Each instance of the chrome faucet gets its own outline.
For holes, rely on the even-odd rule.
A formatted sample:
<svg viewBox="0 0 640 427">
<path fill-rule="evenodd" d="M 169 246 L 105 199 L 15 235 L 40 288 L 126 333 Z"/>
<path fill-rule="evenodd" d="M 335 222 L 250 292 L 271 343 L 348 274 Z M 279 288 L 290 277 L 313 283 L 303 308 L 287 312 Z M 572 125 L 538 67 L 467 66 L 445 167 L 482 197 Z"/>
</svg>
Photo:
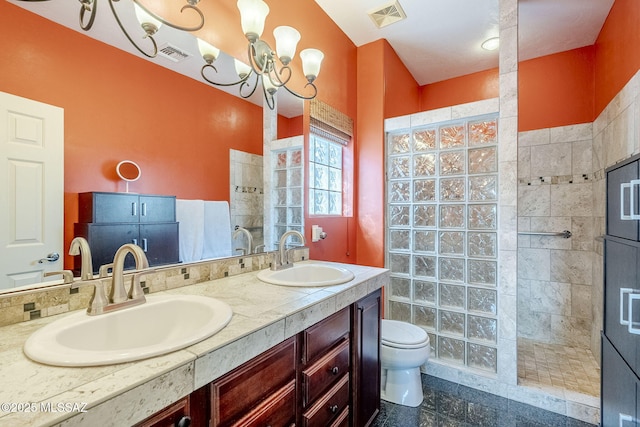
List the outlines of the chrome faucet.
<svg viewBox="0 0 640 427">
<path fill-rule="evenodd" d="M 281 238 L 279 242 L 279 248 L 278 252 L 274 253 L 274 257 L 271 268 L 273 270 L 277 270 L 292 267 L 293 263 L 289 259 L 289 251 L 286 247 L 286 241 L 289 236 L 297 236 L 301 243 L 299 246 L 305 246 L 305 240 L 304 235 L 299 232 L 295 230 L 289 230 L 284 233 Z"/>
<path fill-rule="evenodd" d="M 81 255 L 81 280 L 93 280 L 93 269 L 91 253 L 89 245 L 86 239 L 82 237 L 75 237 L 70 244 L 69 255 Z"/>
<path fill-rule="evenodd" d="M 236 226 L 235 230 L 232 236 L 232 239 L 236 239 L 240 234 L 244 234 L 246 237 L 247 241 L 247 245 L 246 249 L 244 248 L 238 248 L 235 250 L 241 250 L 243 251 L 243 255 L 251 254 L 253 249 L 253 237 L 249 231 L 245 228 L 238 226 Z"/>
<path fill-rule="evenodd" d="M 130 243 L 121 246 L 117 251 L 114 257 L 113 265 L 112 282 L 110 297 L 110 302 L 115 304 L 127 302 L 130 299 L 124 285 L 124 264 L 126 255 L 130 253 L 134 256 L 136 266 L 136 270 L 147 269 L 149 266 L 147 258 L 142 248 L 134 244 Z M 132 290 L 130 293 L 142 298 L 141 304 L 144 302 L 144 295 L 137 290 Z M 136 286 L 135 279 L 131 287 Z M 138 281 L 137 286 L 140 286 Z"/>
</svg>

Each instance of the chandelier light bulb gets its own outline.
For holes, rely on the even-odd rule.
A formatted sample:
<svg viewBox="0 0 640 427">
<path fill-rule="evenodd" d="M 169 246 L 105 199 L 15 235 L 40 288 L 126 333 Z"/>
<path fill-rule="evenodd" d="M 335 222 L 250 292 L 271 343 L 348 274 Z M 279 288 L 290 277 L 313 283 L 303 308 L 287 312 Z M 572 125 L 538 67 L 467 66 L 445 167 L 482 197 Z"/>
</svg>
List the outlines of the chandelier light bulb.
<svg viewBox="0 0 640 427">
<path fill-rule="evenodd" d="M 296 29 L 289 26 L 280 26 L 275 28 L 273 32 L 276 43 L 276 52 L 278 57 L 283 65 L 288 65 L 294 57 L 297 45 L 301 37 L 299 32 Z"/>
<path fill-rule="evenodd" d="M 263 0 L 238 0 L 237 5 L 241 15 L 241 23 L 242 29 L 245 35 L 250 42 L 254 42 L 260 38 L 264 29 L 264 24 L 269 11 L 268 5 Z"/>
</svg>

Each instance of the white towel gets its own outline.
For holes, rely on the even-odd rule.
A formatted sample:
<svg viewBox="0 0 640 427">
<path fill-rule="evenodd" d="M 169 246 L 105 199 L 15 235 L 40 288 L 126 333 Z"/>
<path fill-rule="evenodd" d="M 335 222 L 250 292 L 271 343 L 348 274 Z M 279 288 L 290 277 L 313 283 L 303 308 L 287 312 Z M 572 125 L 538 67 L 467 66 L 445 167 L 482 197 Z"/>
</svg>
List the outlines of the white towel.
<svg viewBox="0 0 640 427">
<path fill-rule="evenodd" d="M 227 201 L 204 201 L 204 242 L 203 259 L 226 257 L 232 256 L 231 231 L 230 209 Z"/>
<path fill-rule="evenodd" d="M 179 223 L 179 253 L 181 262 L 191 262 L 200 260 L 203 256 L 204 242 L 204 200 L 184 200 L 176 199 L 176 219 Z"/>
</svg>

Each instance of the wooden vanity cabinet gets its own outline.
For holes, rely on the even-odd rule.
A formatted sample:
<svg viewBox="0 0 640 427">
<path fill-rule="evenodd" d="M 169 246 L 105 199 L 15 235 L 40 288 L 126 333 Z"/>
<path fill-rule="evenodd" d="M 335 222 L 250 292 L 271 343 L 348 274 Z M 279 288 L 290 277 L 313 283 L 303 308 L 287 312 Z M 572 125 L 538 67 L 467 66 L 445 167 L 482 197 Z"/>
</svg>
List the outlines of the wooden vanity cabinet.
<svg viewBox="0 0 640 427">
<path fill-rule="evenodd" d="M 204 426 L 208 425 L 208 404 L 207 400 L 208 396 L 208 391 L 206 387 L 202 387 L 189 395 L 142 421 L 134 425 L 134 427 L 189 427 Z"/>
<path fill-rule="evenodd" d="M 297 352 L 298 342 L 297 337 L 292 337 L 270 349 L 210 384 L 211 404 L 211 425 L 224 427 L 229 426 L 284 426 L 295 425 L 296 417 L 296 380 Z"/>
<path fill-rule="evenodd" d="M 332 425 L 339 418 L 350 414 L 350 404 L 351 330 L 351 308 L 347 307 L 309 328 L 301 333 L 303 342 L 300 372 L 302 427 L 315 427 Z"/>
<path fill-rule="evenodd" d="M 181 417 L 188 416 L 192 418 L 191 426 L 230 427 L 249 426 L 296 427 L 365 427 L 370 425 L 380 409 L 380 327 L 381 291 L 377 290 L 366 297 L 321 321 L 261 354 L 141 423 L 140 427 L 158 427 L 179 426 Z"/>
<path fill-rule="evenodd" d="M 134 243 L 141 247 L 147 256 L 150 266 L 175 263 L 179 262 L 179 225 L 176 221 L 176 196 L 143 195 L 123 193 L 89 192 L 79 194 L 79 221 L 74 226 L 74 236 L 85 237 L 91 249 L 94 273 L 97 273 L 100 266 L 112 262 L 117 248 L 126 243 Z M 125 261 L 125 268 L 133 268 L 135 262 L 130 255 Z M 75 269 L 80 270 L 81 259 L 78 255 L 75 259 Z"/>
<path fill-rule="evenodd" d="M 380 411 L 380 395 L 381 373 L 380 355 L 381 329 L 381 305 L 382 291 L 379 289 L 352 305 L 353 330 L 352 341 L 352 356 L 353 364 L 352 368 L 353 418 L 353 425 L 357 427 L 369 426 Z"/>
</svg>

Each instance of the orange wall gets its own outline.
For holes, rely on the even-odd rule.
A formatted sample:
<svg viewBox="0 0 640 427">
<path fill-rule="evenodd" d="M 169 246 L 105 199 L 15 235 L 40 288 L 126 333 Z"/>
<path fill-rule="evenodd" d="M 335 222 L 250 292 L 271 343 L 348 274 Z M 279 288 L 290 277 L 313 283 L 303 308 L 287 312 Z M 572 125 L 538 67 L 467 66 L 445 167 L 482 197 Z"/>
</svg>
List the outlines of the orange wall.
<svg viewBox="0 0 640 427">
<path fill-rule="evenodd" d="M 581 48 L 520 62 L 519 70 L 519 131 L 523 131 L 591 122 L 594 118 L 594 50 L 593 46 Z"/>
<path fill-rule="evenodd" d="M 0 4 L 0 34 L 4 60 L 0 62 L 0 90 L 65 108 L 65 248 L 73 237 L 73 224 L 77 219 L 77 193 L 87 191 L 123 191 L 114 169 L 119 160 L 128 159 L 138 162 L 142 170 L 141 180 L 131 184 L 131 190 L 139 193 L 172 194 L 180 198 L 199 198 L 229 201 L 229 147 L 258 155 L 262 153 L 262 108 L 225 93 L 204 83 L 190 79 L 92 39 L 80 33 L 55 24 L 2 0 Z M 323 24 L 319 30 L 313 27 L 312 37 L 323 41 L 317 45 L 327 56 L 318 81 L 319 95 L 327 98 L 337 107 L 355 116 L 355 47 L 335 25 L 326 23 L 327 17 L 307 15 L 303 21 Z M 288 134 L 300 134 L 302 118 L 280 119 Z M 72 266 L 71 258 L 67 257 L 65 266 Z"/>
<path fill-rule="evenodd" d="M 403 63 L 393 48 L 386 41 L 383 45 L 384 71 L 384 117 L 388 118 L 406 115 L 416 112 L 419 108 L 419 88 L 417 83 Z"/>
<path fill-rule="evenodd" d="M 595 43 L 595 79 L 596 83 L 595 92 L 595 116 L 599 115 L 606 106 L 640 68 L 640 6 L 637 0 L 616 0 Z"/>
<path fill-rule="evenodd" d="M 499 81 L 498 68 L 493 69 L 470 74 L 426 85 L 420 87 L 420 111 L 425 111 L 487 99 L 499 97 Z"/>
</svg>

